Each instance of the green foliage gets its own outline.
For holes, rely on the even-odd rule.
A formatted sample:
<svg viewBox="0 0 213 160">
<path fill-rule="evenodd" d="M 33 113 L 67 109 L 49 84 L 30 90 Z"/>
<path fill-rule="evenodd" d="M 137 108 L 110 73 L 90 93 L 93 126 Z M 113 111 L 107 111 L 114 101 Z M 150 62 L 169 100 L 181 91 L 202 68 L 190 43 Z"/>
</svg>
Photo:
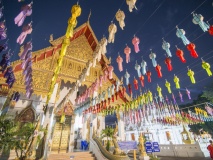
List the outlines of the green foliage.
<svg viewBox="0 0 213 160">
<path fill-rule="evenodd" d="M 161 159 L 156 157 L 158 156 L 149 155 L 150 159 L 151 160 L 159 160 Z"/>
<path fill-rule="evenodd" d="M 3 150 L 4 153 L 8 152 L 13 149 L 15 149 L 17 156 L 20 159 L 24 159 L 26 152 L 27 145 L 28 145 L 32 137 L 32 135 L 34 132 L 34 125 L 31 123 L 29 123 L 21 124 L 13 120 L 7 118 L 5 115 L 1 115 L 0 118 L 0 149 Z"/>
<path fill-rule="evenodd" d="M 110 138 L 112 138 L 114 133 L 114 129 L 110 127 L 107 126 L 104 130 L 103 128 L 101 135 L 102 139 L 105 137 L 107 137 L 107 139 Z"/>
<path fill-rule="evenodd" d="M 1 115 L 0 118 L 0 147 L 1 151 L 3 148 L 3 152 L 7 152 L 9 150 L 14 148 L 16 141 L 12 138 L 16 135 L 17 131 L 17 127 L 18 128 L 16 124 L 12 121 L 8 119 L 7 120 L 5 115 Z"/>
<path fill-rule="evenodd" d="M 101 135 L 102 140 L 103 138 L 107 137 L 107 141 L 106 150 L 109 151 L 110 147 L 110 142 L 108 138 L 112 138 L 114 134 L 114 129 L 110 127 L 107 126 L 106 128 L 102 130 Z"/>
<path fill-rule="evenodd" d="M 109 140 L 107 141 L 106 150 L 109 151 L 110 147 L 110 141 Z"/>
<path fill-rule="evenodd" d="M 186 104 L 182 105 L 180 105 L 180 109 L 183 108 L 198 104 L 205 103 L 205 102 L 209 102 L 209 101 L 205 96 L 204 98 L 203 94 L 199 94 L 196 100 L 192 100 L 194 101 L 191 103 Z M 204 109 L 204 105 L 203 107 L 201 106 L 202 109 Z M 187 111 L 188 111 L 188 109 L 184 110 Z"/>
<path fill-rule="evenodd" d="M 204 92 L 203 93 L 202 97 L 207 98 L 212 104 L 213 102 L 213 83 L 211 84 L 205 88 Z"/>
<path fill-rule="evenodd" d="M 183 105 L 180 106 L 180 109 L 183 108 L 191 106 L 198 104 L 204 103 L 207 102 L 212 102 L 213 104 L 213 82 L 212 84 L 206 87 L 202 94 L 198 95 L 197 99 L 195 101 L 194 99 L 192 103 L 190 103 Z M 206 131 L 213 136 L 213 123 L 211 122 L 206 122 L 203 124 L 197 124 L 189 125 L 190 128 L 193 133 L 200 134 L 199 131 L 202 127 L 204 131 Z M 205 110 L 205 104 L 204 104 L 200 106 L 198 106 L 198 107 L 204 110 Z M 189 108 L 190 110 L 194 111 L 194 108 Z M 188 107 L 186 110 L 183 111 L 188 111 Z"/>
</svg>

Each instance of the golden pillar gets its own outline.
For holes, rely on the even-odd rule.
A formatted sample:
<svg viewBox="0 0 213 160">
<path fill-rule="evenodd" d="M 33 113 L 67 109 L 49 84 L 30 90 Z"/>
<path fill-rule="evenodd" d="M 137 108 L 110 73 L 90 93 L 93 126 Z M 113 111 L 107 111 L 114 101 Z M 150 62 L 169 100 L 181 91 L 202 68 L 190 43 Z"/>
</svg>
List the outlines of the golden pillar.
<svg viewBox="0 0 213 160">
<path fill-rule="evenodd" d="M 53 76 L 51 80 L 51 83 L 47 97 L 46 105 L 47 105 L 50 99 L 54 89 L 55 84 L 57 79 L 62 65 L 63 59 L 66 53 L 67 49 L 67 48 L 70 44 L 70 38 L 73 37 L 73 33 L 75 26 L 76 28 L 77 22 L 77 17 L 81 15 L 81 9 L 79 5 L 77 4 L 78 5 L 74 5 L 71 10 L 72 15 L 69 19 L 68 21 L 68 25 L 65 36 L 63 40 L 61 50 L 59 54 L 59 59 L 58 57 L 57 65 L 54 71 Z"/>
</svg>

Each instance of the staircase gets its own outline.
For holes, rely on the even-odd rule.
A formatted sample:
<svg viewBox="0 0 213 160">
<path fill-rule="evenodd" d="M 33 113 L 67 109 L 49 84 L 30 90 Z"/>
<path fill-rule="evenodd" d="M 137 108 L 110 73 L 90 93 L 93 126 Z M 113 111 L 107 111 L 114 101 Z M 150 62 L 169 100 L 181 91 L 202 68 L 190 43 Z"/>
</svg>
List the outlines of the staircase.
<svg viewBox="0 0 213 160">
<path fill-rule="evenodd" d="M 74 157 L 73 160 L 96 160 L 96 159 L 92 153 L 90 152 L 74 152 L 70 153 L 66 153 L 54 154 L 50 154 L 48 158 L 48 160 L 71 160 L 71 157 Z"/>
</svg>

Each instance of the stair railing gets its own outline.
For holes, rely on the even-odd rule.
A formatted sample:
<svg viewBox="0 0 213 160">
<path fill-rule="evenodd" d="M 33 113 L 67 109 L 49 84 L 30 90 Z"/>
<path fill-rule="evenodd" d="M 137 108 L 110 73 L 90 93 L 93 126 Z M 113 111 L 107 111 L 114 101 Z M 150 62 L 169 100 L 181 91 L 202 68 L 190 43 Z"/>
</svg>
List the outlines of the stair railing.
<svg viewBox="0 0 213 160">
<path fill-rule="evenodd" d="M 108 151 L 106 149 L 102 144 L 101 140 L 97 137 L 95 136 L 93 136 L 92 140 L 90 142 L 92 142 L 93 140 L 93 145 L 94 143 L 94 142 L 98 145 L 95 147 L 95 144 L 94 147 L 97 148 L 99 148 L 99 150 L 105 158 L 105 159 L 114 160 L 130 160 L 128 156 L 129 155 L 121 154 L 120 155 L 116 154 L 116 155 L 111 153 Z M 92 145 L 90 148 L 91 152 L 93 149 L 93 153 L 96 155 L 94 150 L 96 150 L 92 148 Z"/>
</svg>

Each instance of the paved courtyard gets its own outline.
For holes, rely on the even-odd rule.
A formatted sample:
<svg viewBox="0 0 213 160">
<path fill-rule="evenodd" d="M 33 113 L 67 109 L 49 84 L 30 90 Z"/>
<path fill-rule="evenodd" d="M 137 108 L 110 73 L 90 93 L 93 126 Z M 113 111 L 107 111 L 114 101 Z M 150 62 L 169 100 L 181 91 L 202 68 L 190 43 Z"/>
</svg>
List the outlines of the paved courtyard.
<svg viewBox="0 0 213 160">
<path fill-rule="evenodd" d="M 159 156 L 160 160 L 211 160 L 211 158 L 207 158 L 195 157 L 160 157 Z"/>
</svg>

